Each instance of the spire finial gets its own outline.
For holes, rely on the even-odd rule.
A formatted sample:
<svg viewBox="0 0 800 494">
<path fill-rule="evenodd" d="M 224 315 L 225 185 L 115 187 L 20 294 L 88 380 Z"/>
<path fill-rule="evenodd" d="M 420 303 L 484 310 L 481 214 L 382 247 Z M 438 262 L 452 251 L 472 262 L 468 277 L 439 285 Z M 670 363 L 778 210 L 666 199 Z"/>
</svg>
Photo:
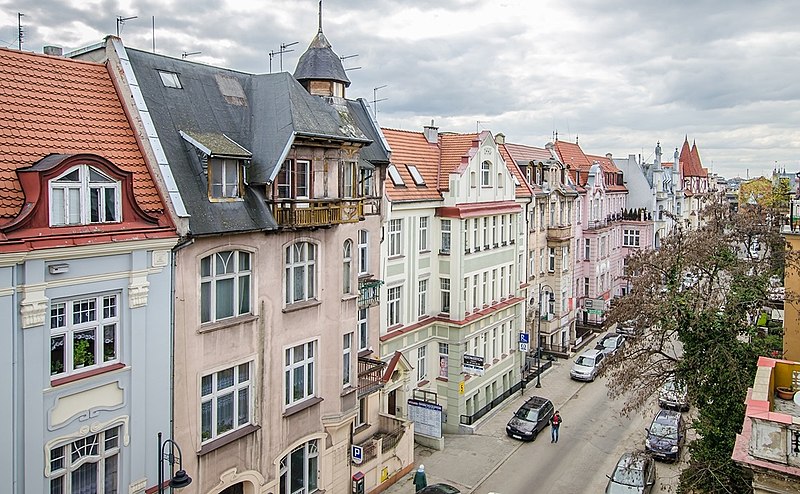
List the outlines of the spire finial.
<svg viewBox="0 0 800 494">
<path fill-rule="evenodd" d="M 319 0 L 319 10 L 318 14 L 319 18 L 319 25 L 318 32 L 321 33 L 323 32 L 322 25 L 322 0 Z"/>
</svg>

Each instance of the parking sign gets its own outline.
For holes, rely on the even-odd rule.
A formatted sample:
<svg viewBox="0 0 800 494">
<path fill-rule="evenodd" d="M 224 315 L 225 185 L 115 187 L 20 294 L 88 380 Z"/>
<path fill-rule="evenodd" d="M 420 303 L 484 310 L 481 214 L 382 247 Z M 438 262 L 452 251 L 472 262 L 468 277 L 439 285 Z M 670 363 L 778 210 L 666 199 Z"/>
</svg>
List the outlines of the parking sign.
<svg viewBox="0 0 800 494">
<path fill-rule="evenodd" d="M 529 339 L 530 335 L 527 333 L 520 333 L 519 336 L 519 351 L 522 352 L 528 352 L 529 350 Z"/>
<path fill-rule="evenodd" d="M 351 450 L 351 454 L 353 463 L 357 464 L 361 464 L 363 460 L 363 447 L 356 445 L 352 445 Z"/>
</svg>

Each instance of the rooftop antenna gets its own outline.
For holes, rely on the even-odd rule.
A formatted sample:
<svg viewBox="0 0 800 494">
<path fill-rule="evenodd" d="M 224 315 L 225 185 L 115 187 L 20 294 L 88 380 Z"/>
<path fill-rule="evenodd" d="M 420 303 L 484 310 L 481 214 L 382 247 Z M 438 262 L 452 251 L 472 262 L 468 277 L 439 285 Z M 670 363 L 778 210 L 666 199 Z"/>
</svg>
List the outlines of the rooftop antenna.
<svg viewBox="0 0 800 494">
<path fill-rule="evenodd" d="M 285 53 L 293 52 L 293 49 L 286 49 L 299 43 L 297 42 L 292 42 L 290 43 L 281 43 L 279 51 L 272 50 L 269 55 L 270 55 L 270 73 L 272 73 L 272 68 L 271 63 L 275 54 L 279 55 L 280 65 L 280 71 L 283 72 L 282 63 L 282 55 Z"/>
<path fill-rule="evenodd" d="M 377 102 L 384 101 L 388 99 L 389 98 L 384 98 L 378 99 L 377 96 L 377 91 L 381 89 L 386 88 L 389 84 L 386 84 L 373 88 L 373 114 L 374 118 L 377 118 Z"/>
<path fill-rule="evenodd" d="M 155 18 L 156 17 L 152 16 L 152 51 L 154 54 L 156 50 L 155 37 Z"/>
<path fill-rule="evenodd" d="M 21 48 L 24 36 L 23 28 L 21 22 L 21 18 L 25 15 L 22 13 L 18 13 L 18 50 L 21 51 Z"/>
<path fill-rule="evenodd" d="M 341 56 L 339 57 L 341 61 L 360 56 L 358 55 L 360 54 L 352 54 L 354 55 Z M 362 67 L 361 66 L 357 66 L 357 67 L 344 68 L 344 71 L 361 69 Z"/>
<path fill-rule="evenodd" d="M 479 131 L 480 124 L 487 123 L 489 123 L 489 121 L 486 121 L 476 120 L 476 134 L 480 132 L 480 129 Z"/>
<path fill-rule="evenodd" d="M 138 18 L 138 16 L 122 17 L 124 16 L 117 16 L 116 21 L 116 33 L 117 37 L 120 37 L 121 31 L 124 26 L 124 24 L 126 21 Z"/>
<path fill-rule="evenodd" d="M 184 51 L 181 55 L 181 58 L 184 59 L 188 58 L 190 56 L 197 55 L 203 53 L 200 51 L 188 52 Z"/>
</svg>

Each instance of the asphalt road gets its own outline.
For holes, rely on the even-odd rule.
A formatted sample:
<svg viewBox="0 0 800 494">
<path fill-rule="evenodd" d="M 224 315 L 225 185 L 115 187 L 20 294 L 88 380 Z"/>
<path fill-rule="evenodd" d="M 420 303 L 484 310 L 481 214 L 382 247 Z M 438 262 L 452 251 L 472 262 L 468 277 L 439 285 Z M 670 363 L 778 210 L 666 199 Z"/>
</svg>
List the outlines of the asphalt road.
<svg viewBox="0 0 800 494">
<path fill-rule="evenodd" d="M 470 491 L 479 494 L 497 493 L 504 494 L 556 493 L 603 493 L 607 482 L 606 475 L 611 473 L 619 457 L 626 451 L 643 450 L 645 432 L 658 408 L 654 400 L 644 413 L 636 413 L 628 417 L 620 416 L 621 403 L 609 402 L 604 378 L 592 383 L 576 384 L 576 391 L 566 403 L 560 406 L 563 423 L 558 444 L 551 444 L 549 429 L 543 431 L 533 443 L 519 443 L 517 448 L 502 462 L 498 464 L 493 472 Z M 678 467 L 658 462 L 656 466 L 657 479 L 654 492 L 669 491 L 675 484 Z"/>
</svg>

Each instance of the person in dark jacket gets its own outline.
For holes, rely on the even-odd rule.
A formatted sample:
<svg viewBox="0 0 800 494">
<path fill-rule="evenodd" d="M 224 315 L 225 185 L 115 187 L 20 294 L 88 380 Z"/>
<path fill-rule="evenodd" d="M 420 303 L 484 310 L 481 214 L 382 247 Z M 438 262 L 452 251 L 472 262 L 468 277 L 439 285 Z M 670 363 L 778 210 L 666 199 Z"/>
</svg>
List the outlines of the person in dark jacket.
<svg viewBox="0 0 800 494">
<path fill-rule="evenodd" d="M 557 443 L 559 436 L 559 430 L 562 420 L 558 409 L 550 420 L 551 430 L 551 443 Z"/>
<path fill-rule="evenodd" d="M 414 486 L 415 484 L 415 491 L 417 492 L 427 486 L 427 482 L 426 475 L 424 469 L 424 465 L 421 464 L 418 469 L 414 476 L 413 481 Z"/>
</svg>

